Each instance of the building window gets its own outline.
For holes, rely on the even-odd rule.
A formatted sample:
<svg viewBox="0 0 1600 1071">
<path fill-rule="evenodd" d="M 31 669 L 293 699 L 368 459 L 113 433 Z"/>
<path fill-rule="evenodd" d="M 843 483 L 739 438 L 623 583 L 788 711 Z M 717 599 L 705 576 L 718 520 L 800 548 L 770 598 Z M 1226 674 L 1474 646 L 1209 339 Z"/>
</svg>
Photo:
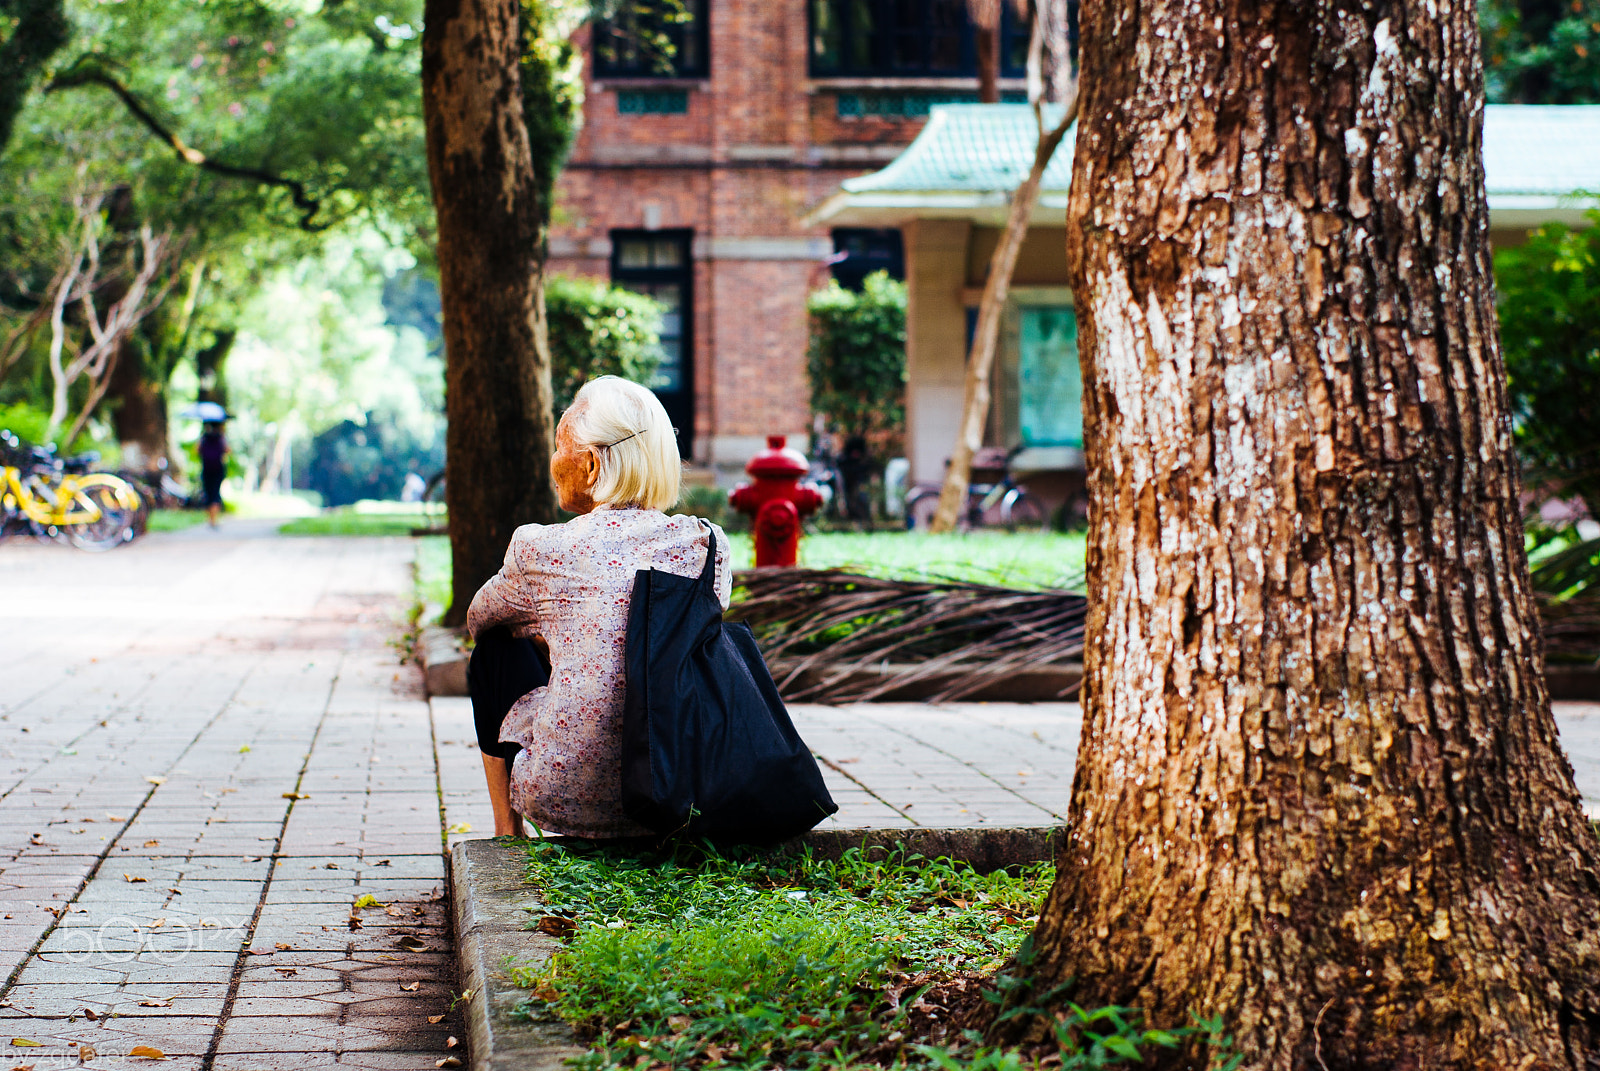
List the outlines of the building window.
<svg viewBox="0 0 1600 1071">
<path fill-rule="evenodd" d="M 835 259 L 831 268 L 832 277 L 847 289 L 860 291 L 866 276 L 880 270 L 887 271 L 892 279 L 904 280 L 903 246 L 901 232 L 896 229 L 874 229 L 840 228 L 832 232 Z"/>
<path fill-rule="evenodd" d="M 705 78 L 709 72 L 709 20 L 706 13 L 707 0 L 620 0 L 614 17 L 594 24 L 594 71 L 597 78 Z"/>
<path fill-rule="evenodd" d="M 662 360 L 653 389 L 679 432 L 679 451 L 686 457 L 691 456 L 694 421 L 692 324 L 693 266 L 691 256 L 692 232 L 685 230 L 658 231 L 612 231 L 612 284 L 653 297 L 664 306 L 660 335 Z"/>
<path fill-rule="evenodd" d="M 1073 308 L 1057 306 L 1026 306 L 1019 308 L 1017 365 L 1018 429 L 1022 446 L 1070 446 L 1083 447 L 1082 384 L 1078 353 L 1077 326 Z"/>
<path fill-rule="evenodd" d="M 809 0 L 810 35 L 809 68 L 813 77 L 977 77 L 975 32 L 967 13 L 966 0 Z M 1007 2 L 1002 9 L 1000 52 L 1002 77 L 1025 77 L 1029 26 Z"/>
</svg>

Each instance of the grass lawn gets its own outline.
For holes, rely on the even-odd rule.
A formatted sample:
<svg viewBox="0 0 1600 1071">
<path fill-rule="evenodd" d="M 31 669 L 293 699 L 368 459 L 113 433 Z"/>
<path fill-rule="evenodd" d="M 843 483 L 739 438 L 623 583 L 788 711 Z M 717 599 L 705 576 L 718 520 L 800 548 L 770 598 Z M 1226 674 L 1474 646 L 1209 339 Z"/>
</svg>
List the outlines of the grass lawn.
<svg viewBox="0 0 1600 1071">
<path fill-rule="evenodd" d="M 834 532 L 807 534 L 801 539 L 801 565 L 816 568 L 839 567 L 876 576 L 915 579 L 962 579 L 1023 588 L 1081 588 L 1085 554 L 1085 534 L 981 532 L 935 536 L 921 532 L 890 532 L 868 533 Z M 450 560 L 448 540 L 440 535 L 418 540 L 417 598 L 425 607 L 423 621 L 433 622 L 444 605 L 450 598 Z M 280 530 L 288 534 L 397 534 L 381 530 L 314 531 L 300 526 L 361 515 L 326 514 L 294 522 Z M 753 543 L 749 533 L 728 533 L 734 569 L 753 567 Z"/>
<path fill-rule="evenodd" d="M 206 523 L 206 513 L 202 510 L 187 510 L 159 509 L 151 512 L 148 519 L 147 530 L 151 532 L 168 532 L 184 530 Z"/>
<path fill-rule="evenodd" d="M 280 527 L 279 532 L 284 535 L 330 536 L 409 536 L 414 528 L 436 527 L 445 523 L 442 512 L 425 510 L 415 505 L 392 503 L 358 503 L 354 506 L 329 509 L 313 515 L 297 518 Z"/>
<path fill-rule="evenodd" d="M 916 1044 L 913 1006 L 922 987 L 961 975 L 992 974 L 999 990 L 1028 1003 L 1027 983 L 1002 973 L 1036 923 L 1036 912 L 1055 875 L 1048 863 L 982 875 L 964 863 L 901 853 L 870 863 L 854 848 L 837 862 L 745 849 L 714 850 L 685 842 L 655 853 L 532 842 L 527 879 L 539 890 L 547 913 L 529 924 L 567 943 L 542 970 L 512 969 L 513 978 L 574 1024 L 591 1045 L 579 1068 L 690 1067 L 837 1069 L 877 1066 L 1019 1071 L 1033 1062 L 960 1037 L 935 1048 Z M 1151 1047 L 1173 1047 L 1194 1030 L 1145 1031 L 1137 1013 L 1121 1009 L 1079 1012 L 1064 1003 L 1050 1062 L 1063 1069 L 1097 1068 L 1138 1058 Z"/>
</svg>

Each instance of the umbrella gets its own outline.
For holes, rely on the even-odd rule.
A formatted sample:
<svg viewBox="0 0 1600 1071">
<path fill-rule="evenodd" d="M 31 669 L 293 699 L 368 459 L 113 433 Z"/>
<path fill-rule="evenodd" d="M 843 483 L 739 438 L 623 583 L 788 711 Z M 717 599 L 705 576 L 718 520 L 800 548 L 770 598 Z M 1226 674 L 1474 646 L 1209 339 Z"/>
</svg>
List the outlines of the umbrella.
<svg viewBox="0 0 1600 1071">
<path fill-rule="evenodd" d="M 199 401 L 184 409 L 180 415 L 185 418 L 196 419 L 206 422 L 218 422 L 228 419 L 228 414 L 222 405 L 211 401 Z"/>
</svg>

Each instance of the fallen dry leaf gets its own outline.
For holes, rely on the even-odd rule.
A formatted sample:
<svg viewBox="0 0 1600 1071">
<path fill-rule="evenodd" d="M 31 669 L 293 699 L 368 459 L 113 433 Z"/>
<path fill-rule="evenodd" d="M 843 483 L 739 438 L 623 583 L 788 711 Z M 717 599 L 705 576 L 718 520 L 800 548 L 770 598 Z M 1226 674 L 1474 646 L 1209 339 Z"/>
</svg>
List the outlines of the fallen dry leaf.
<svg viewBox="0 0 1600 1071">
<path fill-rule="evenodd" d="M 286 977 L 297 975 L 297 968 L 291 967 L 275 967 L 274 970 Z"/>
<path fill-rule="evenodd" d="M 42 1043 L 31 1039 L 19 1037 L 13 1037 L 10 1045 L 18 1047 L 41 1047 Z"/>
<path fill-rule="evenodd" d="M 159 846 L 159 840 L 152 839 L 144 842 L 142 847 L 149 848 Z"/>
<path fill-rule="evenodd" d="M 146 883 L 148 879 L 141 876 L 135 876 L 125 873 L 124 876 L 125 881 L 129 883 Z"/>
<path fill-rule="evenodd" d="M 436 1024 L 442 1021 L 446 1017 L 444 1013 L 438 1015 L 428 1016 L 427 1019 L 430 1024 Z"/>
<path fill-rule="evenodd" d="M 31 834 L 30 841 L 31 844 L 37 846 L 43 845 L 43 835 L 39 833 Z"/>
<path fill-rule="evenodd" d="M 94 1047 L 86 1045 L 80 1045 L 78 1049 L 78 1055 L 81 1062 L 87 1062 L 98 1057 L 98 1051 Z"/>
<path fill-rule="evenodd" d="M 373 864 L 375 866 L 387 867 L 391 865 L 391 860 L 387 859 L 382 859 Z"/>
<path fill-rule="evenodd" d="M 456 1048 L 460 1044 L 458 1039 L 453 1036 L 449 1036 L 444 1046 L 447 1050 Z"/>
<path fill-rule="evenodd" d="M 99 1015 L 94 1009 L 86 1007 L 83 1012 L 85 1019 L 92 1022 L 99 1020 Z"/>
<path fill-rule="evenodd" d="M 403 984 L 400 987 L 403 991 L 412 992 L 419 990 L 420 986 L 420 981 L 414 981 L 409 983 Z"/>
<path fill-rule="evenodd" d="M 425 942 L 415 936 L 409 935 L 401 937 L 398 943 L 398 947 L 405 951 L 412 952 L 422 952 L 427 950 L 427 946 Z"/>
<path fill-rule="evenodd" d="M 151 1008 L 170 1008 L 172 1005 L 170 1000 L 143 1000 L 139 1002 L 139 1006 Z"/>
<path fill-rule="evenodd" d="M 574 920 L 560 916 L 543 916 L 538 922 L 536 929 L 540 932 L 561 939 L 572 937 L 576 927 Z"/>
<path fill-rule="evenodd" d="M 159 1060 L 165 1059 L 166 1057 L 163 1051 L 157 1048 L 145 1045 L 139 1045 L 133 1047 L 130 1051 L 129 1055 L 133 1057 L 138 1057 Z"/>
<path fill-rule="evenodd" d="M 109 813 L 106 813 L 105 818 L 107 821 L 118 822 L 126 821 L 126 817 Z"/>
<path fill-rule="evenodd" d="M 362 928 L 363 924 L 363 920 L 357 915 L 352 913 L 347 920 L 349 930 L 353 932 Z"/>
<path fill-rule="evenodd" d="M 12 1067 L 9 1071 L 34 1071 L 34 1064 L 19 1064 Z"/>
<path fill-rule="evenodd" d="M 385 908 L 385 914 L 391 917 L 399 918 L 404 916 L 404 912 L 398 908 L 393 906 Z"/>
<path fill-rule="evenodd" d="M 275 944 L 276 951 L 288 951 L 293 950 L 293 946 L 288 943 L 279 942 Z"/>
<path fill-rule="evenodd" d="M 459 1057 L 450 1056 L 436 1061 L 436 1068 L 444 1069 L 449 1068 L 459 1068 L 463 1065 Z"/>
<path fill-rule="evenodd" d="M 336 862 L 330 862 L 324 865 L 324 869 L 337 870 L 341 868 Z"/>
<path fill-rule="evenodd" d="M 309 794 L 297 792 L 287 792 L 282 794 L 282 798 L 293 800 L 302 800 L 310 798 Z"/>
</svg>

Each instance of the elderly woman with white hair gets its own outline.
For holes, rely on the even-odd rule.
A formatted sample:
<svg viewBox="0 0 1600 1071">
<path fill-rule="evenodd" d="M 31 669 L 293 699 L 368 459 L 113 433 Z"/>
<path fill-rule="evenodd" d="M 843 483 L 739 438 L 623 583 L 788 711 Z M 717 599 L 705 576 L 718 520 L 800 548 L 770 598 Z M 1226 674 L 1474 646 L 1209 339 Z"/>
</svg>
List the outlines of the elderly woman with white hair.
<svg viewBox="0 0 1600 1071">
<path fill-rule="evenodd" d="M 480 746 L 493 805 L 496 835 L 521 835 L 523 816 L 544 832 L 593 838 L 647 835 L 651 831 L 627 818 L 621 806 L 621 742 L 626 624 L 636 570 L 649 567 L 691 578 L 703 572 L 712 528 L 695 518 L 664 514 L 678 499 L 681 467 L 674 431 L 660 402 L 645 387 L 609 375 L 586 383 L 559 422 L 551 468 L 562 508 L 579 515 L 563 524 L 520 526 L 514 533 L 501 571 L 477 592 L 466 622 L 476 641 L 469 677 Z M 726 538 L 717 530 L 716 592 L 725 609 L 732 591 Z"/>
</svg>

